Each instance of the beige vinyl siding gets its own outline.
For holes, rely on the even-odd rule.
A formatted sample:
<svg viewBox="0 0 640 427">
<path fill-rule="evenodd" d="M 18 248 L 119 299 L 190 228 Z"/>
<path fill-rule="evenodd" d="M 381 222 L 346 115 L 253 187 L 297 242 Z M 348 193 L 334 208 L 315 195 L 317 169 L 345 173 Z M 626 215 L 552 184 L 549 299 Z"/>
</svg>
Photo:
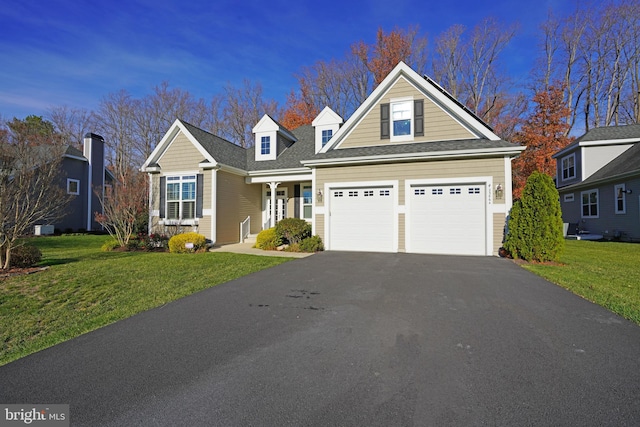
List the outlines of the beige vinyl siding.
<svg viewBox="0 0 640 427">
<path fill-rule="evenodd" d="M 212 204 L 212 170 L 205 170 L 198 173 L 203 174 L 203 211 L 209 209 L 210 211 Z M 203 217 L 198 219 L 198 232 L 213 241 L 215 236 L 212 235 L 212 220 L 211 215 L 203 215 Z"/>
<path fill-rule="evenodd" d="M 474 138 L 475 136 L 406 80 L 401 76 L 392 87 L 369 111 L 357 126 L 340 144 L 337 149 L 395 144 L 388 139 L 380 139 L 380 104 L 390 102 L 393 98 L 413 97 L 413 100 L 424 99 L 424 137 L 417 137 L 413 142 L 422 142 L 467 139 Z"/>
<path fill-rule="evenodd" d="M 405 230 L 406 226 L 406 216 L 404 213 L 400 213 L 398 219 L 398 247 L 400 252 L 406 252 L 406 234 Z"/>
<path fill-rule="evenodd" d="M 324 221 L 325 215 L 323 214 L 317 214 L 315 217 L 316 221 L 315 226 L 315 230 L 313 231 L 314 235 L 317 235 L 324 239 L 325 227 Z"/>
<path fill-rule="evenodd" d="M 157 162 L 161 167 L 163 174 L 169 174 L 174 171 L 176 172 L 193 171 L 198 170 L 198 164 L 205 158 L 194 146 L 181 131 L 171 143 L 166 151 L 162 155 Z"/>
<path fill-rule="evenodd" d="M 160 174 L 151 175 L 152 179 L 151 186 L 151 193 L 150 208 L 153 212 L 153 210 L 159 211 L 160 207 Z M 159 216 L 150 216 L 150 233 L 164 233 L 163 228 L 158 225 L 159 220 Z"/>
<path fill-rule="evenodd" d="M 506 213 L 494 213 L 493 216 L 493 255 L 498 255 L 499 248 L 503 246 L 503 241 L 506 222 Z"/>
<path fill-rule="evenodd" d="M 262 218 L 261 209 L 261 197 L 262 185 L 258 184 L 246 184 L 244 177 L 226 172 L 222 171 L 218 171 L 217 176 L 217 221 L 216 225 L 217 229 L 217 244 L 234 243 L 239 241 L 239 225 L 247 216 L 251 216 L 251 233 L 258 233 L 261 228 L 261 222 Z"/>
</svg>

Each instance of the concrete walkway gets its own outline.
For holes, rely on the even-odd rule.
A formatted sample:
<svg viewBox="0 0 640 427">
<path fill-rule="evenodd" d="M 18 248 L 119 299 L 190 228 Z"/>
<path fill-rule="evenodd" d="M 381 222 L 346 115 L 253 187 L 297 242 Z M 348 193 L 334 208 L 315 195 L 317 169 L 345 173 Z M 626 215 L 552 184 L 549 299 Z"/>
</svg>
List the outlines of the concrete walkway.
<svg viewBox="0 0 640 427">
<path fill-rule="evenodd" d="M 303 253 L 280 251 L 267 251 L 255 248 L 253 248 L 254 242 L 248 242 L 244 243 L 229 244 L 219 246 L 215 246 L 209 250 L 215 252 L 228 252 L 246 254 L 265 256 L 273 256 L 297 258 L 304 258 L 313 255 L 313 253 Z"/>
</svg>

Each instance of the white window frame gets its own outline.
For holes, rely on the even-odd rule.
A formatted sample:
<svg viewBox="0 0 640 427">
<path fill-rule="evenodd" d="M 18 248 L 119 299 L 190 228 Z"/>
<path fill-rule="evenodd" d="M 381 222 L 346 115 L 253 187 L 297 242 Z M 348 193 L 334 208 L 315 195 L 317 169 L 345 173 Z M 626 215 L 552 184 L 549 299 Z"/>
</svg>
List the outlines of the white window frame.
<svg viewBox="0 0 640 427">
<path fill-rule="evenodd" d="M 333 129 L 325 129 L 321 130 L 321 144 L 323 148 L 331 139 L 333 135 Z"/>
<path fill-rule="evenodd" d="M 581 218 L 599 218 L 600 209 L 599 204 L 599 189 L 593 189 L 591 190 L 581 191 Z M 595 194 L 596 198 L 595 206 L 596 208 L 596 215 L 591 214 L 591 209 L 589 209 L 589 214 L 587 215 L 584 214 L 584 209 L 585 205 L 584 200 L 584 196 L 587 195 L 589 201 L 588 206 L 592 206 L 594 204 L 590 202 L 591 194 Z"/>
<path fill-rule="evenodd" d="M 306 184 L 302 184 L 301 187 L 301 205 L 300 203 L 301 209 L 301 218 L 310 221 L 313 217 L 313 207 L 312 209 L 313 201 L 313 188 L 311 183 Z M 308 190 L 309 194 L 308 202 L 305 196 L 305 190 Z M 308 206 L 309 216 L 305 216 L 305 210 Z"/>
<path fill-rule="evenodd" d="M 564 202 L 574 202 L 575 200 L 575 198 L 574 193 L 568 193 L 570 194 L 565 194 L 563 198 L 564 200 Z"/>
<path fill-rule="evenodd" d="M 175 222 L 179 222 L 182 224 L 188 224 L 195 223 L 197 219 L 197 215 L 196 211 L 197 205 L 197 174 L 174 175 L 166 176 L 165 191 L 165 219 L 168 223 Z M 184 184 L 190 184 L 193 183 L 193 198 L 184 198 Z M 178 199 L 170 199 L 169 185 L 173 184 L 178 184 Z M 185 203 L 193 203 L 193 217 L 184 218 Z M 178 210 L 177 217 L 170 217 L 170 203 L 178 203 Z"/>
<path fill-rule="evenodd" d="M 260 152 L 262 156 L 267 156 L 271 154 L 271 136 L 262 136 L 261 139 Z"/>
<path fill-rule="evenodd" d="M 412 97 L 407 98 L 391 99 L 389 107 L 389 114 L 390 140 L 394 142 L 401 141 L 412 141 L 414 138 L 414 101 Z M 394 108 L 406 104 L 406 108 L 405 111 L 408 111 L 409 121 L 410 127 L 408 135 L 396 135 L 394 125 L 396 120 L 394 116 Z M 406 119 L 399 119 L 396 121 L 404 120 L 408 120 Z"/>
<path fill-rule="evenodd" d="M 561 177 L 563 181 L 571 180 L 576 178 L 576 162 L 575 153 L 569 155 L 562 158 L 561 161 Z M 570 159 L 574 160 L 573 161 L 573 175 L 568 175 L 571 169 L 570 165 L 565 168 L 565 161 L 567 161 L 567 164 Z M 565 171 L 567 171 L 567 175 L 565 178 Z"/>
<path fill-rule="evenodd" d="M 615 214 L 626 214 L 626 205 L 627 207 L 626 198 L 626 188 L 625 184 L 619 184 L 614 186 L 614 208 Z M 622 200 L 622 209 L 619 209 L 618 202 Z"/>
<path fill-rule="evenodd" d="M 67 178 L 67 194 L 74 195 L 79 195 L 80 193 L 80 180 L 76 179 Z M 72 183 L 76 185 L 76 190 L 72 191 L 71 187 Z"/>
</svg>

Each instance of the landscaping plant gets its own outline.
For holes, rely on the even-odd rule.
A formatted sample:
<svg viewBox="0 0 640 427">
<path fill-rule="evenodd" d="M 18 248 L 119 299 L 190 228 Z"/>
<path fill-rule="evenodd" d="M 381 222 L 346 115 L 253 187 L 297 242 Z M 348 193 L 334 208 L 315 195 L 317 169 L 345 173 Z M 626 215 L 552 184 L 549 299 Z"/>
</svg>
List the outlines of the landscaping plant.
<svg viewBox="0 0 640 427">
<path fill-rule="evenodd" d="M 511 209 L 504 249 L 513 257 L 530 261 L 540 262 L 559 261 L 564 249 L 563 227 L 559 196 L 552 179 L 548 175 L 535 171 L 528 178 L 520 199 L 516 201 Z"/>
<path fill-rule="evenodd" d="M 266 250 L 274 250 L 283 243 L 282 242 L 281 238 L 277 235 L 275 227 L 263 230 L 257 235 L 255 247 L 259 249 Z"/>
<path fill-rule="evenodd" d="M 304 239 L 311 236 L 312 229 L 310 224 L 303 219 L 297 218 L 286 218 L 281 220 L 276 224 L 275 231 L 278 236 L 286 243 L 293 245 L 299 243 Z"/>
<path fill-rule="evenodd" d="M 206 244 L 206 239 L 203 235 L 193 232 L 187 232 L 189 233 L 184 233 L 173 236 L 169 241 L 169 249 L 171 253 L 193 253 L 205 248 Z"/>
</svg>

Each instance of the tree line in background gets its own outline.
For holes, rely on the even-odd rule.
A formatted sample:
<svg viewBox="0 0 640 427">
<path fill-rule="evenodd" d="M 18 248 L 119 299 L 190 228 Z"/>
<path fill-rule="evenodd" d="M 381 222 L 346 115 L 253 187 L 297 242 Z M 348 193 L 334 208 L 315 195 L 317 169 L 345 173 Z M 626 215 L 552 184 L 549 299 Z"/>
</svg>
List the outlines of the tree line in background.
<svg viewBox="0 0 640 427">
<path fill-rule="evenodd" d="M 58 136 L 71 145 L 80 146 L 84 134 L 89 131 L 102 134 L 107 145 L 107 161 L 116 177 L 123 179 L 139 168 L 177 117 L 244 147 L 253 145 L 251 130 L 265 112 L 290 129 L 310 123 L 324 107 L 329 106 L 346 120 L 399 61 L 404 61 L 420 74 L 427 74 L 494 129 L 501 138 L 530 147 L 514 163 L 514 194 L 518 197 L 528 176 L 535 170 L 554 176 L 555 172 L 550 155 L 570 143 L 572 131 L 581 132 L 597 126 L 637 123 L 640 116 L 640 4 L 633 0 L 623 0 L 589 6 L 580 5 L 572 14 L 562 17 L 550 15 L 541 27 L 538 62 L 525 87 L 519 86 L 507 73 L 505 51 L 519 30 L 516 25 L 505 25 L 492 18 L 485 19 L 473 28 L 455 25 L 429 40 L 417 28 L 378 30 L 374 43 L 354 42 L 342 58 L 320 61 L 301 68 L 295 75 L 299 86 L 289 93 L 284 107 L 265 97 L 261 83 L 246 80 L 238 87 L 229 84 L 207 101 L 163 82 L 142 98 L 136 98 L 124 90 L 106 95 L 95 111 L 76 109 L 64 105 L 52 107 L 44 121 Z M 13 135 L 13 128 L 5 125 L 3 131 Z"/>
</svg>

